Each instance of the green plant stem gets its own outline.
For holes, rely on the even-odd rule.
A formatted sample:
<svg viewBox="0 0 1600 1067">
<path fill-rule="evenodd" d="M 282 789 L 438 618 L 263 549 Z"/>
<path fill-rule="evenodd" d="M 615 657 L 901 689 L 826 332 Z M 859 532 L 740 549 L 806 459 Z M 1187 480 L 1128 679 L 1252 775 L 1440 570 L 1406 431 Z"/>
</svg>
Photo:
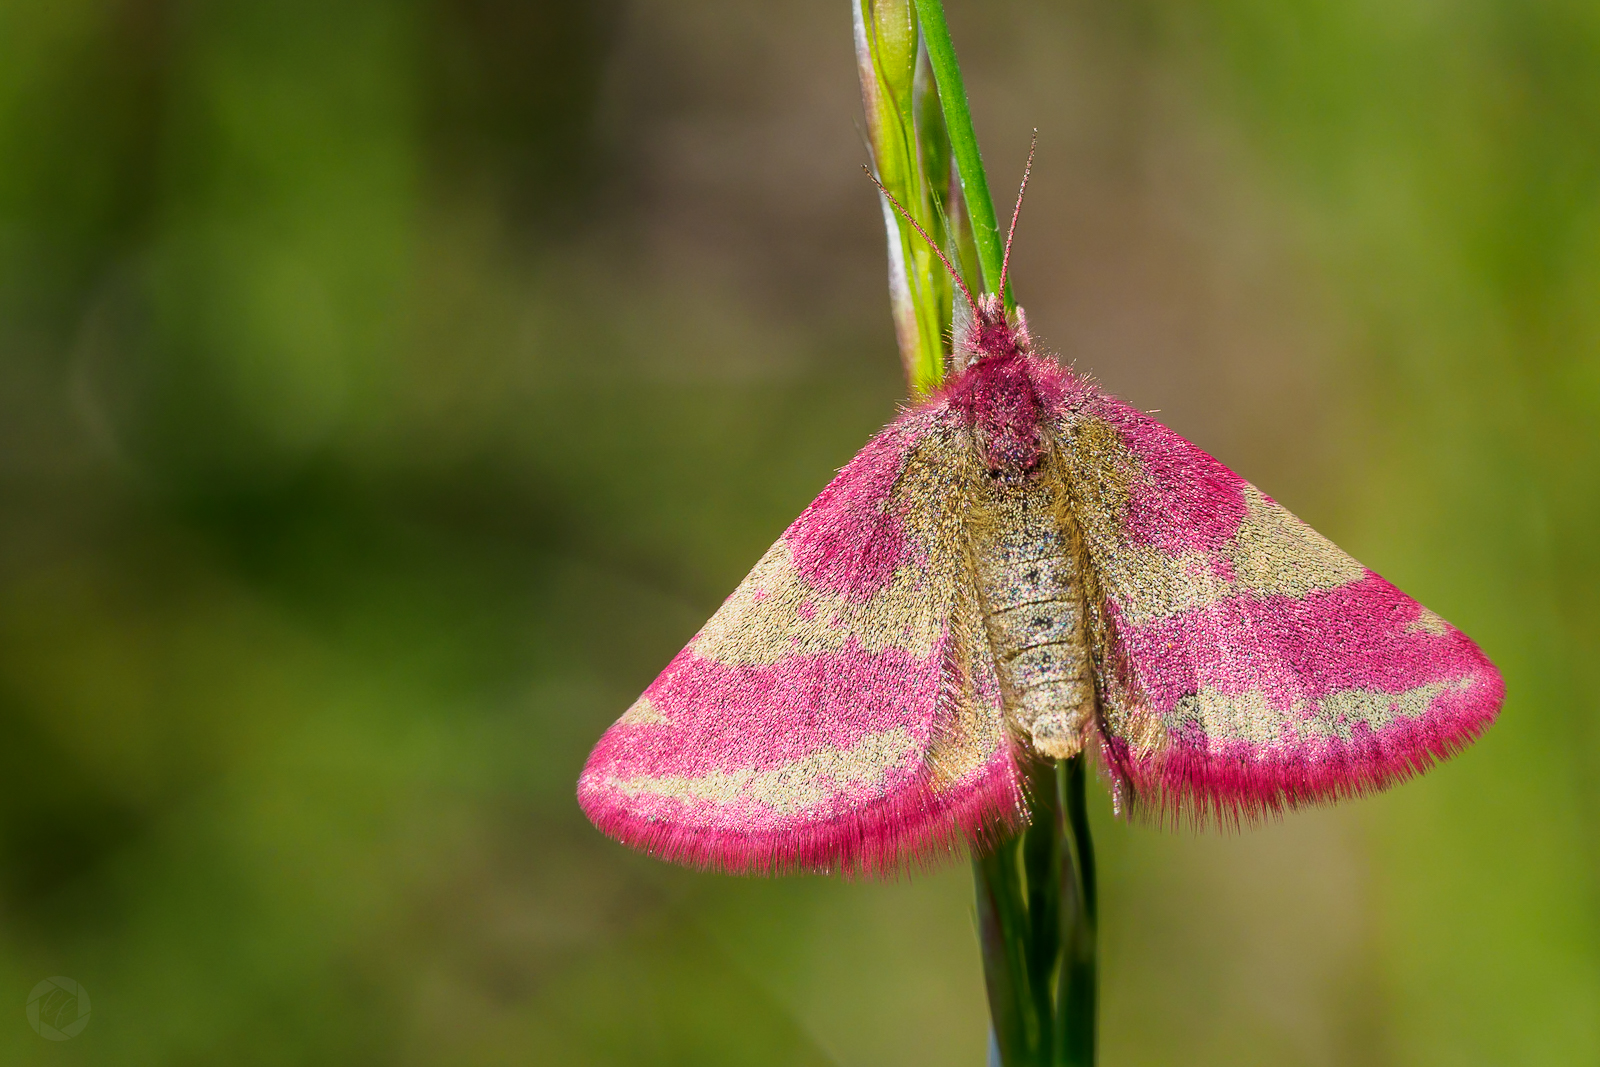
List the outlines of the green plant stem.
<svg viewBox="0 0 1600 1067">
<path fill-rule="evenodd" d="M 994 850 L 974 858 L 979 932 L 992 1025 L 1002 1064 L 1019 1064 L 1037 1039 L 1036 1005 L 1030 994 L 1027 967 L 1027 918 L 1016 860 L 1019 836 L 1000 843 Z"/>
<path fill-rule="evenodd" d="M 999 287 L 1004 257 L 1004 249 L 972 121 L 963 79 L 940 0 L 914 0 L 925 47 L 935 74 L 952 153 L 955 158 L 975 242 L 985 290 L 993 293 Z M 1016 309 L 1008 283 L 1002 297 L 1007 311 Z"/>
<path fill-rule="evenodd" d="M 1026 887 L 1029 992 L 1038 1021 L 1038 1047 L 1052 1049 L 1059 1038 L 1053 994 L 1061 956 L 1063 904 L 1068 903 L 1062 890 L 1063 860 L 1070 864 L 1062 834 L 1061 801 L 1058 766 L 1054 762 L 1044 764 L 1032 774 L 1033 821 L 1023 833 L 1021 848 Z"/>
<path fill-rule="evenodd" d="M 1062 971 L 1057 992 L 1056 1019 L 1061 1033 L 1058 1062 L 1076 1067 L 1090 1067 L 1095 1063 L 1097 1035 L 1097 949 L 1098 909 L 1095 860 L 1087 813 L 1085 757 L 1081 755 L 1063 764 L 1065 812 L 1063 843 L 1070 843 L 1070 855 L 1063 849 L 1060 871 L 1064 913 L 1062 928 Z"/>
<path fill-rule="evenodd" d="M 1097 1012 L 1097 907 L 1094 861 L 1085 800 L 1086 764 L 1081 755 L 1069 761 L 1035 764 L 1028 773 L 1029 826 L 974 860 L 980 934 L 995 1042 L 1003 1067 L 1091 1067 L 1095 1063 Z"/>
</svg>

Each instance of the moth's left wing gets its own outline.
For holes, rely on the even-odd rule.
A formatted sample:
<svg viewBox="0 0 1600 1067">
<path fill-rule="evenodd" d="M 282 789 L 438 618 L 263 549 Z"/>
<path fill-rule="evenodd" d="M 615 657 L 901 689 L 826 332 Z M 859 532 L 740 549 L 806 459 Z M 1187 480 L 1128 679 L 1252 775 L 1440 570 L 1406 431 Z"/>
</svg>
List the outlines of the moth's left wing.
<svg viewBox="0 0 1600 1067">
<path fill-rule="evenodd" d="M 1366 568 L 1211 456 L 1121 400 L 1090 390 L 1075 399 L 1060 428 L 1073 500 L 1098 588 L 1099 648 L 1104 711 L 1100 725 L 1111 768 L 1162 815 L 1186 814 L 1200 821 L 1233 822 L 1288 807 L 1380 789 L 1462 748 L 1492 722 L 1503 700 L 1503 682 L 1492 664 L 1467 636 Z"/>
<path fill-rule="evenodd" d="M 998 683 L 979 611 L 961 524 L 967 461 L 954 422 L 937 402 L 908 412 L 869 443 L 778 540 L 705 626 L 598 744 L 579 779 L 579 802 L 599 828 L 620 841 L 673 861 L 737 872 L 812 870 L 885 872 L 1022 817 L 1014 758 L 1003 724 Z"/>
</svg>

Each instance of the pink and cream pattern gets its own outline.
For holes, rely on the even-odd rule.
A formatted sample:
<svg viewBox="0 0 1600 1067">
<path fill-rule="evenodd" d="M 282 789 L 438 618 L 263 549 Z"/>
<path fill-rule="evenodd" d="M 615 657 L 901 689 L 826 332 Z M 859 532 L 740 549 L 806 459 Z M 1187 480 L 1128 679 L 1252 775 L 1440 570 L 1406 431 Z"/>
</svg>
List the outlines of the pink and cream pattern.
<svg viewBox="0 0 1600 1067">
<path fill-rule="evenodd" d="M 791 526 L 703 628 L 599 743 L 581 778 L 579 796 L 587 813 L 609 835 L 672 860 L 732 870 L 884 870 L 1022 815 L 1015 754 L 1005 734 L 993 663 L 986 658 L 976 603 L 962 578 L 965 565 L 949 471 L 921 459 L 929 439 L 941 436 L 931 413 L 913 411 L 872 440 Z"/>
<path fill-rule="evenodd" d="M 1464 747 L 1494 720 L 1505 694 L 1499 673 L 1469 638 L 1342 551 L 1221 463 L 1142 413 L 1107 395 L 1087 394 L 1079 418 L 1077 464 L 1088 506 L 1080 509 L 1114 640 L 1115 667 L 1106 684 L 1108 726 L 1101 739 L 1114 774 L 1167 814 L 1191 813 L 1201 820 L 1234 821 L 1282 808 L 1376 791 Z"/>
<path fill-rule="evenodd" d="M 973 554 L 991 485 L 1058 485 L 1069 556 L 1088 621 L 1079 628 L 1095 692 L 1081 730 L 1117 790 L 1148 815 L 1234 823 L 1286 808 L 1380 789 L 1465 746 L 1494 720 L 1504 693 L 1498 672 L 1470 639 L 1354 560 L 1210 456 L 1138 411 L 1028 350 L 1025 327 L 982 321 L 972 363 L 874 438 L 785 532 L 691 642 L 599 742 L 579 779 L 579 803 L 604 833 L 666 859 L 732 871 L 886 872 L 1012 828 L 1025 818 L 1022 762 L 1062 753 L 1029 733 L 998 667 Z"/>
</svg>

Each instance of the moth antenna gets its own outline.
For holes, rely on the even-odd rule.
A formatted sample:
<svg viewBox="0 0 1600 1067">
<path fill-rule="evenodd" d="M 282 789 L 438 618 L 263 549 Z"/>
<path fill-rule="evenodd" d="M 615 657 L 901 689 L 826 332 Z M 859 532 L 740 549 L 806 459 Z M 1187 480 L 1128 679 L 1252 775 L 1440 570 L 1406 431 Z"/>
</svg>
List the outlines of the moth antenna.
<svg viewBox="0 0 1600 1067">
<path fill-rule="evenodd" d="M 1031 172 L 1031 168 L 1037 145 L 1038 132 L 1035 128 L 1018 196 L 1016 201 L 1005 247 L 999 285 L 999 293 L 1003 296 L 1006 291 L 1006 282 L 1013 239 L 1023 200 Z"/>
<path fill-rule="evenodd" d="M 974 319 L 978 319 L 978 306 L 964 280 L 938 245 L 867 166 L 863 165 L 863 170 L 902 217 L 913 227 L 939 259 L 969 304 Z"/>
</svg>

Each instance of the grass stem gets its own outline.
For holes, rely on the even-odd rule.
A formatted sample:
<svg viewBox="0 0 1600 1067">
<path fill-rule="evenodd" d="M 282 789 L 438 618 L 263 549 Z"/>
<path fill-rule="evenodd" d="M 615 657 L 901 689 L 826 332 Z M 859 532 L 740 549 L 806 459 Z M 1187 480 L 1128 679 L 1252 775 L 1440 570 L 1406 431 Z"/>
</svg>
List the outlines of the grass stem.
<svg viewBox="0 0 1600 1067">
<path fill-rule="evenodd" d="M 952 155 L 955 160 L 978 254 L 984 289 L 992 293 L 999 284 L 1003 261 L 1004 249 L 971 116 L 963 78 L 940 0 L 914 0 L 924 44 L 936 78 Z M 1014 310 L 1015 305 L 1008 285 L 1003 297 L 1007 310 Z"/>
</svg>

